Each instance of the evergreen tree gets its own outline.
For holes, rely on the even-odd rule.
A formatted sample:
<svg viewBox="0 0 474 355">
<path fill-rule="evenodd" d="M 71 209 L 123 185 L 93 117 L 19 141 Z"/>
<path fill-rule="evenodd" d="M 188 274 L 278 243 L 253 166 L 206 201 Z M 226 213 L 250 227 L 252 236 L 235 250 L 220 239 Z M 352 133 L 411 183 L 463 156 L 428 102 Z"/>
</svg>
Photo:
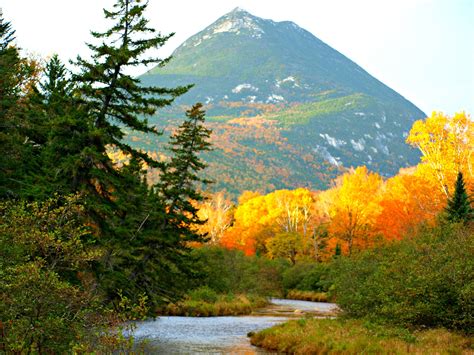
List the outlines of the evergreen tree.
<svg viewBox="0 0 474 355">
<path fill-rule="evenodd" d="M 10 108 L 13 106 L 18 97 L 18 86 L 16 80 L 16 74 L 20 60 L 20 56 L 17 48 L 13 44 L 15 31 L 12 28 L 11 24 L 4 20 L 2 13 L 0 9 L 0 90 L 0 114 L 3 121 Z M 3 124 L 2 129 L 6 128 Z"/>
<path fill-rule="evenodd" d="M 191 109 L 186 112 L 186 119 L 178 129 L 176 133 L 171 136 L 169 144 L 172 157 L 169 163 L 165 165 L 157 188 L 164 198 L 168 207 L 169 213 L 172 216 L 176 215 L 179 220 L 175 222 L 178 226 L 182 221 L 186 224 L 193 223 L 199 219 L 196 215 L 197 210 L 190 201 L 200 201 L 204 198 L 197 188 L 199 184 L 206 184 L 212 181 L 200 177 L 198 173 L 207 166 L 200 157 L 200 153 L 211 150 L 211 145 L 209 141 L 211 130 L 204 126 L 205 116 L 201 103 L 197 103 Z"/>
<path fill-rule="evenodd" d="M 70 73 L 55 54 L 46 65 L 43 72 L 43 79 L 39 84 L 33 99 L 37 108 L 36 115 L 41 117 L 42 124 L 35 127 L 41 129 L 44 142 L 41 145 L 41 150 L 38 158 L 38 168 L 29 172 L 28 177 L 31 187 L 30 196 L 36 199 L 43 200 L 55 193 L 62 195 L 79 194 L 83 200 L 89 201 L 89 205 L 94 206 L 98 209 L 104 204 L 102 197 L 98 194 L 94 184 L 96 166 L 106 166 L 109 158 L 98 150 L 96 145 L 98 133 L 94 127 L 92 118 L 85 106 L 79 103 L 77 97 L 77 86 L 71 81 Z"/>
<path fill-rule="evenodd" d="M 474 210 L 471 204 L 470 199 L 466 190 L 462 172 L 459 172 L 456 179 L 455 188 L 454 194 L 449 198 L 447 208 L 446 206 L 447 217 L 449 221 L 456 222 L 464 222 L 466 223 L 474 220 Z"/>
<path fill-rule="evenodd" d="M 157 166 L 156 162 L 145 154 L 122 142 L 125 128 L 152 134 L 161 134 L 154 127 L 149 125 L 147 120 L 142 117 L 153 115 L 157 109 L 171 104 L 176 97 L 185 93 L 190 87 L 165 88 L 141 85 L 139 79 L 133 77 L 126 73 L 127 69 L 142 65 L 157 64 L 161 66 L 165 65 L 170 58 L 162 59 L 151 57 L 143 58 L 144 53 L 150 49 L 156 49 L 164 45 L 173 34 L 166 36 L 159 35 L 150 36 L 156 31 L 148 26 L 148 21 L 142 16 L 148 4 L 137 0 L 117 0 L 113 11 L 104 10 L 105 18 L 115 21 L 114 25 L 104 33 L 92 32 L 93 36 L 103 42 L 99 45 L 87 44 L 93 53 L 91 62 L 78 57 L 76 64 L 82 72 L 74 76 L 74 80 L 78 82 L 82 100 L 94 117 L 94 126 L 102 132 L 102 146 L 110 144 L 153 166 Z M 143 37 L 149 35 L 148 39 Z"/>
<path fill-rule="evenodd" d="M 172 154 L 171 160 L 162 166 L 160 181 L 155 187 L 148 200 L 147 212 L 141 226 L 146 225 L 146 228 L 142 228 L 136 237 L 140 239 L 139 247 L 132 251 L 134 259 L 138 261 L 134 266 L 127 282 L 131 281 L 154 302 L 159 304 L 160 300 L 172 299 L 183 292 L 187 282 L 197 276 L 196 271 L 191 262 L 189 242 L 202 242 L 204 236 L 200 235 L 195 227 L 204 222 L 200 220 L 197 214 L 196 202 L 205 199 L 199 190 L 202 184 L 211 182 L 198 175 L 206 166 L 200 157 L 200 153 L 210 150 L 209 138 L 211 131 L 204 126 L 205 113 L 202 109 L 202 104 L 198 103 L 186 112 L 186 119 L 170 138 L 169 149 Z"/>
<path fill-rule="evenodd" d="M 333 258 L 336 258 L 342 255 L 342 251 L 341 247 L 339 243 L 337 243 L 335 249 L 334 255 Z"/>
<path fill-rule="evenodd" d="M 125 128 L 155 135 L 161 134 L 155 128 L 149 125 L 145 116 L 153 115 L 157 109 L 171 104 L 175 98 L 188 90 L 190 86 L 173 88 L 149 87 L 140 84 L 139 80 L 127 74 L 127 70 L 136 66 L 152 64 L 165 65 L 170 58 L 162 59 L 151 57 L 145 57 L 147 50 L 162 47 L 172 35 L 164 36 L 155 33 L 154 29 L 148 27 L 148 21 L 143 17 L 148 3 L 135 0 L 117 0 L 112 11 L 104 10 L 105 18 L 113 21 L 112 28 L 102 33 L 92 32 L 94 37 L 102 42 L 98 45 L 88 44 L 93 53 L 90 61 L 78 57 L 75 63 L 81 71 L 72 78 L 77 85 L 78 103 L 88 114 L 92 122 L 91 141 L 87 150 L 82 152 L 83 159 L 84 181 L 80 181 L 78 185 L 86 186 L 92 200 L 88 205 L 96 223 L 104 236 L 119 239 L 111 240 L 109 244 L 119 243 L 129 237 L 118 234 L 114 229 L 124 223 L 124 219 L 134 212 L 120 203 L 127 200 L 129 189 L 125 182 L 131 179 L 123 174 L 131 174 L 131 170 L 119 170 L 107 155 L 107 149 L 119 149 L 140 163 L 145 162 L 152 167 L 159 167 L 160 163 L 150 158 L 147 154 L 128 145 L 123 140 Z"/>
<path fill-rule="evenodd" d="M 4 197 L 13 195 L 14 185 L 12 181 L 14 166 L 14 157 L 18 154 L 15 148 L 19 146 L 18 141 L 20 139 L 15 139 L 16 133 L 14 122 L 10 111 L 19 97 L 15 92 L 14 88 L 15 86 L 14 82 L 15 70 L 19 62 L 19 55 L 17 49 L 11 46 L 14 36 L 14 32 L 11 28 L 11 24 L 5 21 L 0 11 L 0 150 L 0 196 Z"/>
<path fill-rule="evenodd" d="M 39 142 L 35 125 L 35 116 L 31 110 L 30 99 L 35 87 L 38 71 L 37 62 L 21 57 L 18 48 L 13 44 L 15 32 L 9 22 L 5 21 L 0 11 L 0 198 L 18 197 L 24 194 L 24 190 L 28 189 L 28 185 L 24 178 L 30 170 L 34 169 L 36 163 L 35 156 Z"/>
<path fill-rule="evenodd" d="M 171 36 L 154 35 L 143 16 L 147 4 L 136 0 L 117 0 L 113 11 L 104 11 L 106 18 L 114 21 L 114 25 L 105 33 L 93 33 L 94 37 L 102 41 L 100 45 L 89 45 L 93 53 L 90 61 L 78 57 L 76 64 L 80 70 L 71 76 L 56 55 L 45 66 L 44 79 L 38 86 L 29 84 L 28 102 L 25 104 L 24 82 L 15 81 L 25 66 L 16 49 L 11 51 L 11 59 L 19 65 L 4 74 L 13 80 L 7 88 L 11 94 L 8 103 L 12 110 L 0 106 L 2 117 L 8 115 L 11 129 L 0 136 L 5 142 L 18 144 L 23 162 L 32 157 L 35 165 L 20 164 L 21 169 L 9 158 L 4 160 L 10 165 L 12 174 L 5 179 L 3 173 L 0 182 L 3 196 L 7 190 L 17 193 L 21 188 L 3 183 L 21 176 L 20 184 L 28 187 L 16 196 L 43 200 L 55 192 L 62 195 L 75 194 L 84 207 L 83 216 L 92 230 L 88 242 L 94 243 L 104 251 L 103 256 L 93 267 L 100 288 L 109 299 L 119 299 L 119 289 L 134 302 L 144 293 L 155 303 L 176 297 L 192 270 L 189 261 L 187 242 L 201 240 L 192 227 L 200 222 L 192 201 L 202 200 L 202 196 L 197 192 L 198 184 L 207 183 L 197 175 L 205 166 L 198 153 L 209 149 L 209 131 L 203 126 L 204 114 L 199 103 L 187 113 L 187 118 L 170 141 L 172 157 L 168 163 L 155 161 L 145 153 L 127 145 L 122 140 L 126 130 L 135 130 L 156 136 L 162 134 L 149 125 L 145 117 L 154 114 L 156 109 L 171 104 L 175 98 L 188 90 L 190 86 L 171 89 L 144 86 L 126 73 L 129 67 L 157 63 L 163 66 L 170 59 L 144 58 L 145 50 L 162 46 Z M 144 162 L 161 172 L 162 180 L 152 188 L 148 186 L 143 168 Z M 106 153 L 111 149 L 120 150 L 130 157 L 129 162 L 123 166 L 116 165 Z M 7 43 L 12 38 L 7 25 L 0 37 L 6 44 L 0 48 L 11 48 Z M 35 137 L 31 144 L 25 144 L 25 137 Z M 20 100 L 26 110 L 18 111 Z M 1 79 L 0 86 L 10 82 Z"/>
<path fill-rule="evenodd" d="M 123 143 L 124 129 L 130 129 L 157 136 L 161 134 L 143 118 L 153 114 L 156 109 L 171 104 L 176 97 L 186 92 L 190 86 L 171 89 L 144 86 L 136 79 L 127 74 L 127 69 L 134 66 L 156 63 L 163 66 L 170 59 L 142 58 L 147 49 L 161 47 L 171 36 L 153 35 L 154 30 L 148 27 L 148 21 L 142 16 L 148 4 L 135 0 L 117 0 L 113 11 L 104 11 L 106 18 L 114 21 L 114 25 L 104 33 L 93 33 L 94 37 L 101 40 L 101 45 L 88 44 L 93 53 L 91 62 L 78 57 L 76 64 L 80 69 L 80 73 L 72 76 L 77 88 L 78 105 L 91 119 L 92 128 L 90 136 L 92 140 L 86 150 L 81 151 L 81 162 L 87 163 L 80 186 L 87 186 L 86 208 L 97 226 L 100 236 L 98 240 L 106 250 L 105 257 L 96 269 L 99 282 L 110 298 L 115 298 L 119 289 L 134 301 L 144 292 L 154 304 L 165 298 L 169 299 L 177 294 L 179 285 L 177 275 L 183 275 L 187 264 L 186 241 L 198 238 L 190 229 L 198 217 L 188 198 L 200 199 L 188 182 L 197 180 L 197 176 L 182 175 L 184 183 L 181 188 L 173 189 L 171 180 L 166 177 L 177 173 L 178 160 L 174 159 L 168 164 L 155 161 L 143 152 Z M 165 178 L 158 188 L 148 189 L 143 173 L 143 162 L 154 168 L 161 169 Z M 119 149 L 130 157 L 130 163 L 123 167 L 116 166 L 107 155 L 107 149 Z M 189 150 L 205 150 L 207 146 L 198 137 L 203 130 L 199 128 L 191 145 L 180 142 Z M 203 167 L 201 163 L 187 156 L 185 172 L 192 175 Z M 164 198 L 163 191 L 170 192 L 169 197 Z M 203 119 L 203 112 L 196 120 Z M 190 216 L 186 215 L 187 211 L 193 211 Z"/>
</svg>

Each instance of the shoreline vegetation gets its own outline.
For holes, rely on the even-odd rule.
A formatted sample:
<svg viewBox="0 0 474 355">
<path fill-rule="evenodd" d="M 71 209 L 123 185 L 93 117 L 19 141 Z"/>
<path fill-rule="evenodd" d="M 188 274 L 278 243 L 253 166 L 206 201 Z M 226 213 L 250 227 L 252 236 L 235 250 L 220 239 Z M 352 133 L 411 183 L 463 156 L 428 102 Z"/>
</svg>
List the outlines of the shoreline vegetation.
<svg viewBox="0 0 474 355">
<path fill-rule="evenodd" d="M 329 276 L 332 282 L 329 293 L 336 301 L 341 310 L 341 317 L 336 319 L 323 319 L 303 318 L 289 322 L 249 335 L 252 344 L 273 351 L 296 354 L 317 353 L 353 354 L 362 352 L 369 353 L 474 354 L 473 319 L 473 260 L 474 242 L 472 224 L 450 223 L 440 220 L 440 225 L 433 228 L 422 228 L 415 237 L 358 253 L 349 258 L 337 258 L 332 262 Z"/>
<path fill-rule="evenodd" d="M 202 287 L 192 291 L 182 300 L 174 303 L 170 303 L 162 307 L 157 309 L 157 316 L 175 316 L 198 317 L 223 316 L 230 316 L 251 314 L 254 310 L 265 307 L 269 304 L 269 299 L 263 296 L 248 294 L 238 294 L 234 295 L 233 293 L 219 294 L 207 287 Z"/>
<path fill-rule="evenodd" d="M 321 302 L 326 303 L 331 301 L 330 297 L 329 297 L 328 293 L 324 292 L 320 292 L 308 291 L 292 289 L 288 291 L 285 298 L 287 299 L 296 300 L 306 301 L 317 302 Z"/>
<path fill-rule="evenodd" d="M 256 333 L 249 334 L 251 344 L 273 352 L 294 354 L 323 354 L 330 353 L 345 354 L 368 353 L 383 353 L 406 354 L 410 353 L 425 354 L 473 354 L 473 338 L 463 334 L 440 328 L 436 329 L 428 329 L 411 331 L 407 329 L 378 324 L 362 320 L 344 319 L 322 319 L 302 318 L 297 320 L 291 320 Z"/>
</svg>

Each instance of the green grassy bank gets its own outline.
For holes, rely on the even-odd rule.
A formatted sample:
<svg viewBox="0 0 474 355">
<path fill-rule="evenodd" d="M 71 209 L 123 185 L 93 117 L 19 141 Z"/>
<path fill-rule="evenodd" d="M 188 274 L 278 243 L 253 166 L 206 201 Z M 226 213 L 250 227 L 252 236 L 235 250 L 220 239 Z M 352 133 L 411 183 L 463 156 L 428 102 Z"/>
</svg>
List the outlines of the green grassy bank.
<svg viewBox="0 0 474 355">
<path fill-rule="evenodd" d="M 450 332 L 444 329 L 431 329 L 411 332 L 405 329 L 379 325 L 359 320 L 327 319 L 300 319 L 284 323 L 251 335 L 251 344 L 273 351 L 295 354 L 356 354 L 367 353 L 390 354 L 472 354 L 474 351 L 472 338 L 454 332 Z"/>
</svg>

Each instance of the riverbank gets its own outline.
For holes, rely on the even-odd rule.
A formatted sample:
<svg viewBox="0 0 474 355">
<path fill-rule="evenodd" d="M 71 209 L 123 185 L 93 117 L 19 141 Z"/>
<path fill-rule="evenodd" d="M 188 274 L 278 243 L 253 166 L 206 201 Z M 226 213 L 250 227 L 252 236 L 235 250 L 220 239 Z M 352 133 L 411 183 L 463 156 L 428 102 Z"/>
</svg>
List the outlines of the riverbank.
<svg viewBox="0 0 474 355">
<path fill-rule="evenodd" d="M 271 298 L 271 304 L 254 312 L 250 315 L 211 317 L 201 317 L 163 316 L 143 321 L 135 322 L 135 328 L 133 335 L 138 342 L 146 342 L 150 350 L 146 353 L 172 354 L 181 353 L 191 354 L 198 353 L 225 353 L 266 354 L 267 352 L 250 344 L 247 334 L 269 328 L 276 324 L 280 324 L 290 319 L 316 313 L 321 314 L 327 314 L 338 307 L 333 304 Z M 208 290 L 200 290 L 202 298 Z"/>
<path fill-rule="evenodd" d="M 467 354 L 473 352 L 473 339 L 442 329 L 435 329 L 411 332 L 405 329 L 377 325 L 359 320 L 329 319 L 317 319 L 304 318 L 280 324 L 250 335 L 251 344 L 273 351 L 296 354 L 321 353 L 387 353 L 389 349 L 391 353 L 404 354 L 410 353 Z"/>
<path fill-rule="evenodd" d="M 323 292 L 306 291 L 293 289 L 287 292 L 286 297 L 287 299 L 298 300 L 316 302 L 329 302 L 330 300 L 327 293 Z"/>
<path fill-rule="evenodd" d="M 247 315 L 258 309 L 265 307 L 269 304 L 269 300 L 261 296 L 249 295 L 218 294 L 205 297 L 198 295 L 192 295 L 181 301 L 169 304 L 162 308 L 157 310 L 157 314 L 163 316 L 187 316 L 198 317 L 221 316 Z"/>
</svg>

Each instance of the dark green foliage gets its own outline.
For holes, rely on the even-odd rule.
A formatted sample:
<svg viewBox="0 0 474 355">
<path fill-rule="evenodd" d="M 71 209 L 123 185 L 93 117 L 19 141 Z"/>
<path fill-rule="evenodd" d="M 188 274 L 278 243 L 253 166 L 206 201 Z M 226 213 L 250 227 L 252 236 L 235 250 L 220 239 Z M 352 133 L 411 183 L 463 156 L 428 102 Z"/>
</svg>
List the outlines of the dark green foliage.
<svg viewBox="0 0 474 355">
<path fill-rule="evenodd" d="M 341 245 L 338 243 L 336 246 L 334 254 L 334 257 L 337 257 L 342 255 Z"/>
<path fill-rule="evenodd" d="M 73 78 L 78 84 L 81 101 L 87 106 L 88 110 L 94 117 L 94 125 L 104 133 L 101 144 L 103 149 L 109 143 L 136 157 L 155 165 L 157 164 L 145 154 L 123 143 L 122 139 L 124 135 L 123 126 L 141 132 L 159 134 L 157 130 L 148 124 L 147 120 L 141 117 L 154 114 L 157 108 L 170 105 L 176 97 L 186 92 L 190 86 L 183 86 L 171 89 L 140 85 L 140 80 L 126 74 L 128 68 L 140 65 L 157 64 L 160 68 L 167 63 L 169 59 L 161 59 L 153 57 L 143 57 L 149 49 L 156 49 L 164 45 L 173 34 L 166 36 L 156 35 L 154 30 L 148 26 L 148 21 L 142 16 L 148 4 L 135 0 L 117 0 L 112 11 L 104 10 L 105 18 L 115 22 L 111 28 L 103 33 L 92 32 L 93 36 L 101 41 L 100 45 L 87 44 L 92 51 L 92 60 L 88 61 L 79 57 L 76 63 L 82 71 Z"/>
<path fill-rule="evenodd" d="M 446 206 L 447 219 L 452 222 L 462 222 L 467 223 L 474 220 L 474 209 L 468 194 L 466 190 L 465 185 L 463 178 L 462 172 L 459 172 L 456 181 L 454 194 L 449 198 L 447 208 Z"/>
<path fill-rule="evenodd" d="M 25 178 L 29 170 L 37 168 L 36 155 L 39 142 L 36 127 L 36 115 L 32 115 L 30 98 L 36 81 L 37 67 L 35 62 L 21 57 L 18 49 L 13 45 L 14 31 L 9 22 L 5 21 L 0 11 L 0 198 L 11 197 L 16 197 L 22 194 L 24 190 L 28 188 Z"/>
<path fill-rule="evenodd" d="M 207 286 L 203 286 L 189 292 L 187 296 L 190 300 L 197 301 L 202 301 L 210 303 L 212 303 L 216 302 L 218 298 L 218 294 L 212 289 Z"/>
<path fill-rule="evenodd" d="M 169 143 L 172 156 L 169 162 L 162 163 L 161 168 L 160 181 L 143 201 L 136 201 L 133 207 L 139 211 L 135 223 L 137 229 L 132 238 L 131 247 L 123 250 L 130 263 L 130 274 L 123 281 L 128 284 L 128 289 L 132 284 L 147 294 L 154 305 L 181 296 L 187 287 L 188 280 L 197 277 L 196 272 L 188 255 L 190 250 L 188 242 L 202 242 L 202 236 L 192 227 L 202 223 L 197 216 L 197 210 L 192 201 L 200 201 L 204 198 L 197 189 L 198 185 L 209 181 L 199 178 L 199 172 L 206 166 L 199 157 L 199 153 L 210 149 L 209 139 L 210 131 L 203 126 L 205 113 L 197 103 L 193 108 L 187 111 L 186 118 L 182 124 L 171 138 Z"/>
<path fill-rule="evenodd" d="M 44 68 L 44 78 L 39 84 L 39 90 L 35 92 L 34 99 L 37 110 L 36 115 L 41 117 L 42 123 L 40 127 L 44 141 L 41 145 L 37 159 L 39 163 L 37 170 L 30 170 L 27 175 L 30 188 L 25 196 L 37 199 L 46 199 L 54 193 L 67 194 L 88 191 L 92 192 L 89 181 L 93 178 L 92 167 L 94 162 L 107 160 L 94 147 L 94 129 L 91 119 L 75 99 L 75 87 L 70 80 L 70 74 L 55 54 Z"/>
<path fill-rule="evenodd" d="M 246 256 L 240 251 L 224 249 L 219 247 L 203 247 L 194 250 L 193 255 L 196 259 L 194 266 L 196 270 L 200 272 L 201 278 L 197 280 L 194 287 L 206 286 L 218 293 L 230 293 L 237 294 L 241 293 L 252 294 L 256 294 L 266 296 L 282 296 L 284 292 L 282 282 L 282 272 L 289 267 L 289 263 L 283 260 L 270 260 L 264 257 L 250 256 Z"/>
<path fill-rule="evenodd" d="M 188 266 L 186 241 L 199 240 L 198 235 L 191 231 L 191 224 L 199 222 L 189 199 L 200 199 L 194 185 L 199 179 L 197 174 L 204 166 L 195 155 L 200 150 L 207 150 L 209 132 L 202 127 L 204 112 L 196 112 L 179 130 L 172 144 L 177 151 L 170 163 L 156 162 L 143 152 L 130 147 L 122 141 L 125 129 L 160 135 L 154 127 L 150 126 L 144 117 L 155 113 L 156 109 L 171 104 L 176 97 L 187 91 L 188 86 L 170 89 L 140 85 L 138 80 L 125 73 L 129 67 L 154 63 L 162 66 L 169 61 L 143 56 L 148 49 L 161 47 L 170 37 L 153 34 L 154 30 L 148 27 L 148 21 L 142 16 L 148 4 L 132 0 L 118 0 L 113 11 L 104 10 L 105 17 L 115 23 L 104 33 L 93 32 L 93 36 L 101 41 L 100 45 L 88 45 L 93 52 L 91 62 L 78 57 L 76 64 L 80 70 L 71 81 L 66 70 L 55 56 L 48 64 L 39 95 L 49 126 L 48 139 L 42 150 L 42 169 L 35 176 L 40 182 L 35 188 L 34 195 L 43 198 L 54 191 L 62 193 L 81 193 L 88 222 L 94 226 L 96 242 L 105 249 L 104 257 L 95 265 L 94 270 L 100 286 L 112 300 L 119 301 L 118 289 L 122 289 L 124 295 L 134 302 L 138 302 L 137 296 L 145 293 L 152 304 L 175 297 L 184 286 Z M 143 162 L 161 171 L 163 179 L 157 187 L 151 189 L 144 178 Z M 110 148 L 129 154 L 130 160 L 123 166 L 117 166 L 106 153 Z M 184 153 L 178 151 L 181 145 Z"/>
<path fill-rule="evenodd" d="M 197 189 L 197 184 L 206 184 L 211 182 L 200 177 L 198 173 L 207 166 L 202 160 L 199 155 L 203 152 L 211 150 L 209 140 L 211 131 L 204 126 L 205 113 L 202 109 L 202 104 L 198 103 L 186 112 L 186 119 L 179 127 L 176 133 L 170 137 L 169 148 L 172 154 L 171 160 L 166 164 L 160 177 L 160 181 L 155 187 L 159 194 L 163 197 L 168 208 L 168 213 L 173 224 L 177 228 L 182 224 L 186 225 L 200 223 L 197 214 L 197 209 L 192 205 L 192 201 L 199 201 L 203 200 L 203 196 Z"/>
<path fill-rule="evenodd" d="M 355 317 L 367 317 L 386 322 L 406 326 L 442 327 L 460 329 L 470 333 L 474 328 L 474 244 L 473 229 L 459 224 L 448 225 L 425 230 L 415 237 L 361 253 L 349 258 L 339 258 L 331 265 L 336 301 L 347 315 Z"/>
<path fill-rule="evenodd" d="M 98 297 L 92 292 L 93 284 L 88 282 L 87 274 L 92 262 L 100 256 L 100 250 L 88 244 L 89 231 L 81 226 L 80 217 L 82 210 L 76 198 L 56 198 L 42 204 L 33 203 L 29 204 L 12 202 L 0 203 L 0 321 L 2 328 L 0 335 L 0 351 L 13 352 L 64 352 L 80 342 L 104 319 Z"/>
<path fill-rule="evenodd" d="M 76 64 L 81 71 L 72 78 L 77 86 L 78 104 L 86 113 L 93 126 L 90 137 L 89 150 L 81 154 L 86 157 L 85 171 L 89 175 L 83 185 L 88 185 L 90 194 L 95 193 L 102 201 L 101 205 L 108 205 L 116 211 L 114 215 L 120 219 L 130 212 L 118 202 L 128 200 L 128 187 L 123 183 L 131 178 L 124 175 L 133 171 L 119 171 L 107 156 L 106 149 L 110 148 L 119 149 L 128 154 L 139 164 L 144 161 L 155 168 L 161 165 L 143 152 L 132 148 L 123 142 L 124 129 L 159 135 L 158 131 L 148 123 L 144 117 L 155 113 L 156 109 L 171 104 L 175 97 L 187 92 L 188 86 L 171 89 L 139 85 L 140 81 L 125 73 L 129 68 L 145 64 L 153 64 L 164 65 L 168 60 L 144 56 L 147 50 L 160 47 L 171 37 L 154 34 L 155 30 L 148 27 L 148 21 L 142 16 L 148 4 L 133 0 L 118 0 L 111 11 L 104 10 L 105 17 L 113 22 L 112 27 L 103 33 L 92 32 L 93 36 L 101 41 L 100 45 L 88 44 L 92 52 L 92 60 L 88 61 L 78 57 Z M 110 212 L 106 209 L 93 211 L 99 220 L 106 219 Z M 103 229 L 108 229 L 120 222 L 99 226 Z M 133 173 L 140 175 L 140 170 L 134 169 Z M 110 229 L 110 234 L 115 233 Z"/>
<path fill-rule="evenodd" d="M 297 263 L 290 268 L 284 271 L 282 276 L 283 286 L 286 290 L 291 290 L 293 289 L 305 291 L 327 292 L 331 284 L 329 277 L 329 268 L 328 264 L 318 263 Z"/>
</svg>

